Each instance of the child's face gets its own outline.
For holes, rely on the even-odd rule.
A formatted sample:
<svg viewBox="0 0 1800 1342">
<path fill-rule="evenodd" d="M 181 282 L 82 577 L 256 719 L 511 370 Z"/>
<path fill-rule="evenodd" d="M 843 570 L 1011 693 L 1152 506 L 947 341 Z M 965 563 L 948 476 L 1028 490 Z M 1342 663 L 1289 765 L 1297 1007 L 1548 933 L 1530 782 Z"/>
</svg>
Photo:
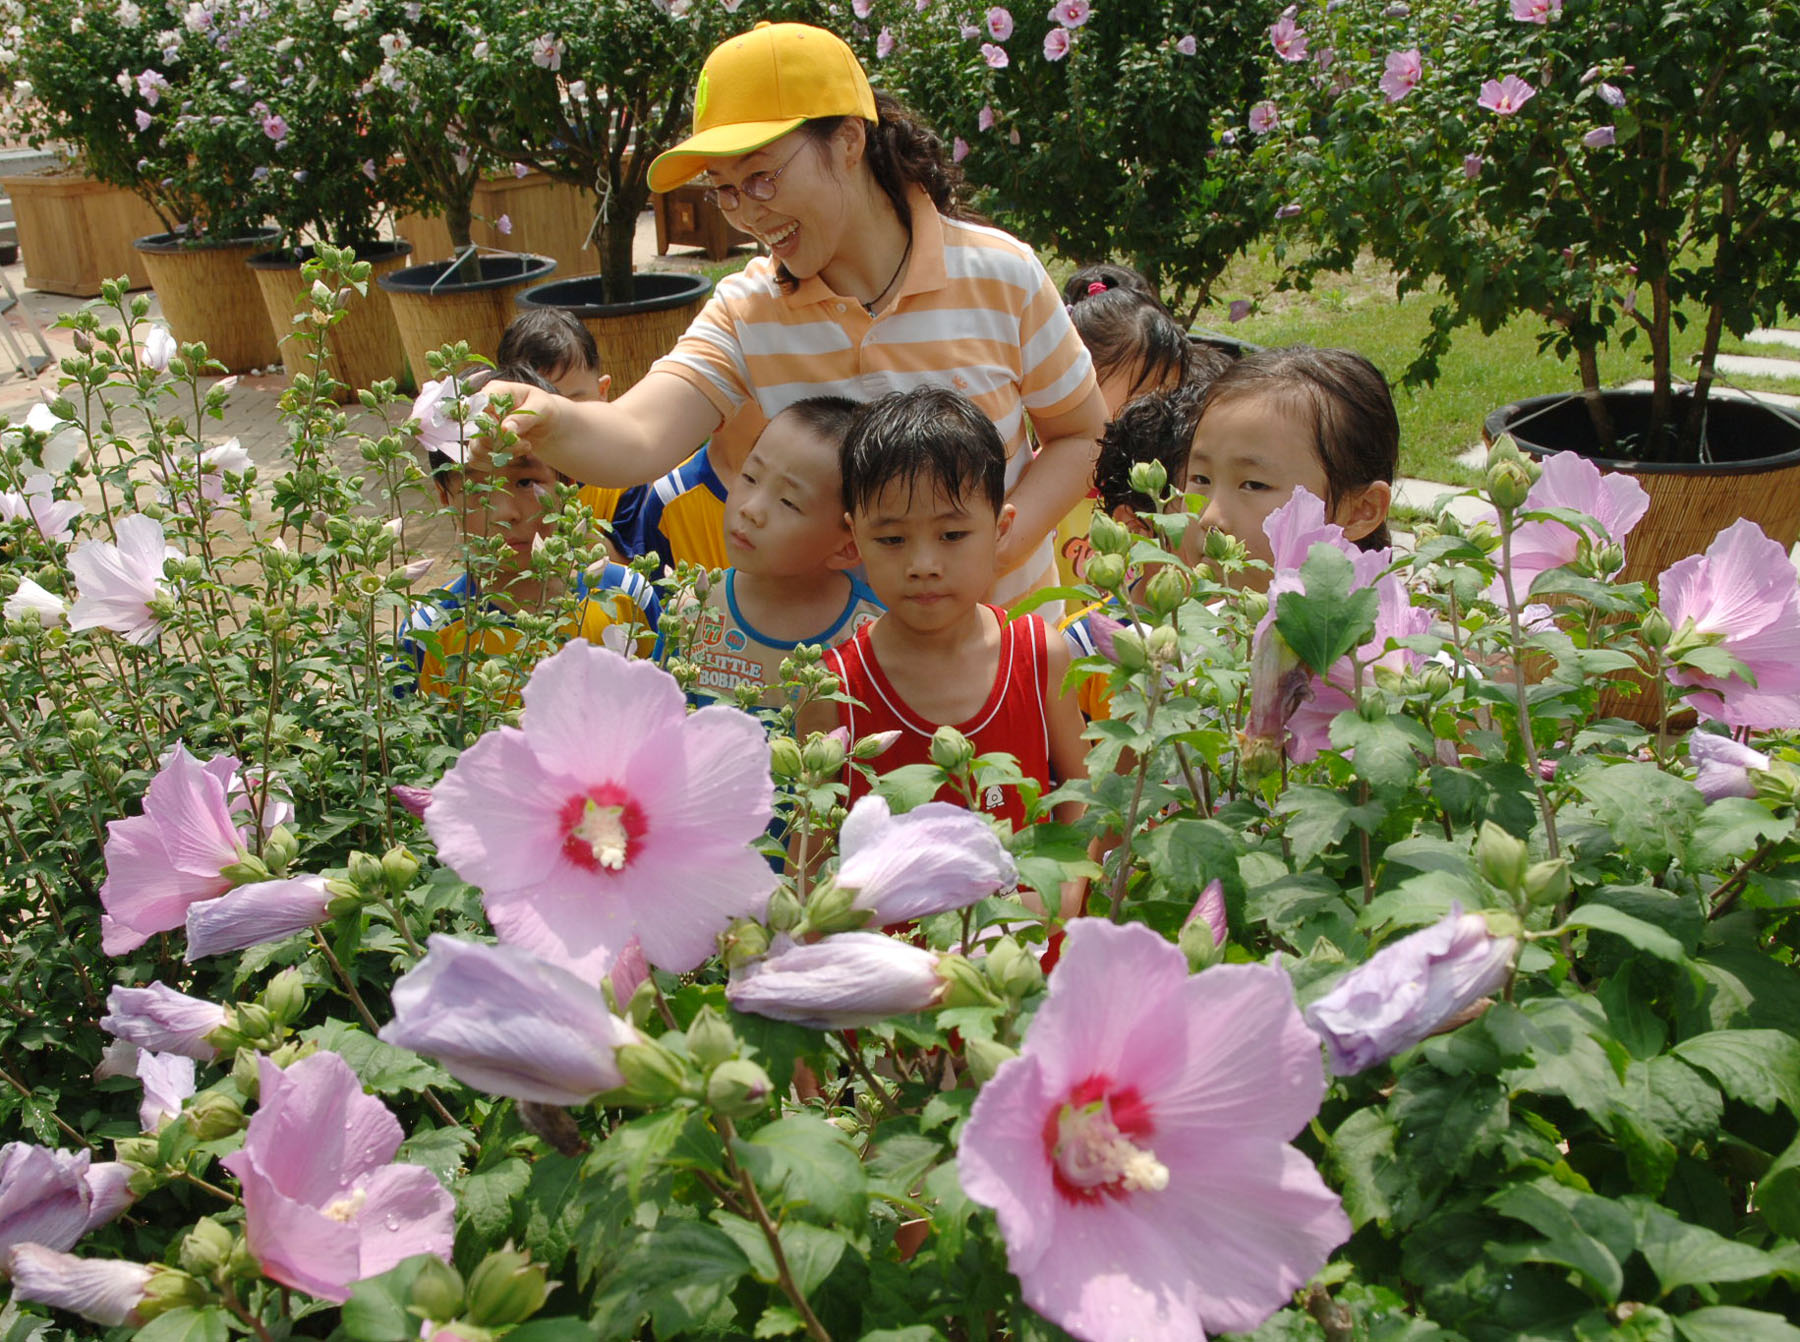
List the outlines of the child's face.
<svg viewBox="0 0 1800 1342">
<path fill-rule="evenodd" d="M 610 382 L 610 375 L 601 375 L 595 367 L 572 364 L 547 379 L 563 397 L 572 401 L 585 402 L 606 400 Z"/>
<path fill-rule="evenodd" d="M 778 415 L 759 437 L 725 498 L 726 555 L 733 567 L 758 576 L 794 576 L 850 567 L 857 557 L 842 508 L 839 449 L 790 415 Z"/>
<path fill-rule="evenodd" d="M 439 484 L 446 504 L 462 512 L 468 537 L 498 537 L 502 542 L 491 581 L 498 588 L 530 568 L 532 548 L 538 538 L 550 535 L 556 529 L 545 513 L 560 480 L 552 468 L 530 455 L 514 453 L 504 468 L 460 471 Z"/>
<path fill-rule="evenodd" d="M 1011 527 L 1014 509 L 1006 503 L 996 515 L 983 497 L 972 491 L 955 503 L 937 481 L 892 481 L 849 521 L 872 589 L 900 624 L 920 634 L 948 628 L 986 598 L 996 578 L 998 546 Z"/>
<path fill-rule="evenodd" d="M 1140 361 L 1110 371 L 1098 381 L 1108 421 L 1112 420 L 1126 403 L 1138 397 L 1175 386 L 1179 379 L 1178 374 L 1155 382 L 1146 381 L 1139 385 L 1145 370 Z"/>
<path fill-rule="evenodd" d="M 1263 528 L 1264 518 L 1288 501 L 1297 487 L 1303 487 L 1322 499 L 1328 497 L 1326 474 L 1314 444 L 1312 426 L 1295 407 L 1274 398 L 1248 397 L 1227 400 L 1207 407 L 1196 430 L 1189 453 L 1187 488 L 1209 498 L 1199 526 L 1188 527 L 1186 548 L 1199 549 L 1207 529 L 1218 528 L 1243 543 L 1251 556 L 1268 562 L 1273 554 Z M 1247 585 L 1266 588 L 1270 574 L 1257 572 L 1246 577 Z"/>
</svg>

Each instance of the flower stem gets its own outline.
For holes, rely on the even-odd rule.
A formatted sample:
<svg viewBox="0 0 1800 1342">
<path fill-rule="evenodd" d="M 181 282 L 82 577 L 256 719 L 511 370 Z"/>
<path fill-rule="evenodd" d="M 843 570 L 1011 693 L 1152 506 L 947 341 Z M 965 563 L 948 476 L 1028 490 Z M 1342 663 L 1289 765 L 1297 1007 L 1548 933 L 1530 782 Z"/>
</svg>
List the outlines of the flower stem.
<svg viewBox="0 0 1800 1342">
<path fill-rule="evenodd" d="M 370 1034 L 378 1037 L 380 1028 L 350 976 L 322 933 L 315 929 L 315 941 L 339 980 Z M 463 1126 L 447 1109 L 433 1090 L 425 1086 L 421 1092 L 428 1104 L 442 1121 L 449 1127 Z"/>
<path fill-rule="evenodd" d="M 853 1071 L 861 1078 L 878 1100 L 890 1118 L 900 1118 L 904 1116 L 904 1112 L 890 1092 L 869 1069 L 858 1048 L 848 1042 L 840 1039 Z"/>
<path fill-rule="evenodd" d="M 1522 659 L 1523 635 L 1512 569 L 1512 557 L 1515 528 L 1512 509 L 1502 507 L 1498 510 L 1502 539 L 1502 565 L 1500 571 L 1507 599 L 1507 609 L 1512 645 L 1511 657 L 1519 730 L 1533 786 L 1544 823 L 1548 856 L 1553 861 L 1561 855 L 1555 820 L 1555 813 L 1543 784 L 1535 742 Z"/>
<path fill-rule="evenodd" d="M 93 1144 L 64 1120 L 52 1110 L 49 1116 L 59 1129 L 70 1138 L 89 1150 L 93 1150 Z M 23 1096 L 30 1099 L 34 1092 L 4 1067 L 0 1067 L 0 1079 L 9 1084 Z"/>
<path fill-rule="evenodd" d="M 800 1316 L 808 1335 L 816 1342 L 831 1342 L 831 1337 L 812 1310 L 793 1277 L 778 1232 L 749 1174 L 737 1162 L 731 1151 L 731 1144 L 735 1139 L 735 1128 L 731 1119 L 721 1116 L 718 1121 L 725 1141 L 725 1157 L 728 1169 L 734 1176 L 741 1192 L 769 1246 L 780 1286 Z"/>
<path fill-rule="evenodd" d="M 1108 893 L 1110 918 L 1115 924 L 1122 921 L 1123 899 L 1133 862 L 1132 846 L 1151 760 L 1155 752 L 1153 747 L 1140 758 L 1132 797 L 1128 808 L 1122 841 L 1119 847 L 1119 863 Z M 1165 681 L 1160 666 L 1153 666 L 1153 678 L 1145 720 L 1145 734 L 1152 732 L 1157 709 L 1161 701 Z"/>
</svg>

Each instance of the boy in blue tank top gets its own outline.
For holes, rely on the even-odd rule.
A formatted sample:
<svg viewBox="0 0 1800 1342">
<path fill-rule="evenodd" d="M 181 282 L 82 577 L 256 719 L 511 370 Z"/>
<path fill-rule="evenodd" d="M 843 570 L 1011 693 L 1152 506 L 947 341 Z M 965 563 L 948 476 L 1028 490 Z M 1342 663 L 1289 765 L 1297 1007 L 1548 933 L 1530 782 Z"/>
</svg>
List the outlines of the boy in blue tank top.
<svg viewBox="0 0 1800 1342">
<path fill-rule="evenodd" d="M 848 638 L 883 609 L 871 590 L 851 572 L 860 558 L 842 509 L 840 451 L 857 406 L 843 397 L 818 397 L 799 401 L 775 416 L 760 435 L 727 493 L 724 506 L 724 547 L 730 566 L 686 615 L 694 620 L 694 634 L 684 653 L 699 669 L 691 695 L 697 702 L 737 702 L 740 692 L 758 691 L 755 704 L 780 707 L 780 665 L 801 644 L 830 648 Z"/>
</svg>

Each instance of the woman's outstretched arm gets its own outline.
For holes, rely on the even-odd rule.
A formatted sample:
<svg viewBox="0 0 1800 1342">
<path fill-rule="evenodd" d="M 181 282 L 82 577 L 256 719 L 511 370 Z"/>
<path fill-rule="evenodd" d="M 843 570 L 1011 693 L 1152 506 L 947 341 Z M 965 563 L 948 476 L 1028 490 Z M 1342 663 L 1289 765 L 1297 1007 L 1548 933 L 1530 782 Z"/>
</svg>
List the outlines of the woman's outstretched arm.
<svg viewBox="0 0 1800 1342">
<path fill-rule="evenodd" d="M 618 488 L 651 482 L 687 459 L 723 421 L 720 413 L 703 394 L 677 375 L 653 371 L 616 401 L 579 403 L 525 384 L 493 381 L 482 389 L 491 396 L 504 394 L 514 397 L 514 406 L 502 426 L 519 435 L 527 450 L 550 466 L 582 483 Z"/>
</svg>

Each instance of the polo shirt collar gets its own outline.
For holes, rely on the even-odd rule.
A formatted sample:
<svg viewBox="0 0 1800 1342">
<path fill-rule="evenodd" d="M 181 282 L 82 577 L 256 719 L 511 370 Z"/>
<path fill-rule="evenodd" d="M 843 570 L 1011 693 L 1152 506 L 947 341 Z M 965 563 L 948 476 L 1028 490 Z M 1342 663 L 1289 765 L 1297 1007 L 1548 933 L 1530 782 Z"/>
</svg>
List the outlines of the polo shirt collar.
<svg viewBox="0 0 1800 1342">
<path fill-rule="evenodd" d="M 907 273 L 895 297 L 895 307 L 905 295 L 930 292 L 943 288 L 947 282 L 943 221 L 927 192 L 915 184 L 908 187 L 912 244 Z M 795 291 L 785 296 L 786 307 L 795 308 L 815 304 L 855 301 L 836 293 L 819 274 L 800 282 Z"/>
</svg>

